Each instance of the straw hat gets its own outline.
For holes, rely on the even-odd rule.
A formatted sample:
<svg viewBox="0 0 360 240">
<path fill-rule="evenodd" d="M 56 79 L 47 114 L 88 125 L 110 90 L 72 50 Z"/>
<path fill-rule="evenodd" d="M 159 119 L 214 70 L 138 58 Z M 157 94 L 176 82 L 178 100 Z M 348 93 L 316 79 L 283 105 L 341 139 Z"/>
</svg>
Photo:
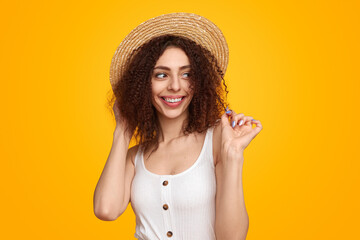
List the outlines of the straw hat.
<svg viewBox="0 0 360 240">
<path fill-rule="evenodd" d="M 174 13 L 164 14 L 150 19 L 140 24 L 129 33 L 119 45 L 111 61 L 110 74 L 110 82 L 113 88 L 122 75 L 125 68 L 125 64 L 129 59 L 133 51 L 151 39 L 166 34 L 170 34 L 187 38 L 194 41 L 211 52 L 217 60 L 219 66 L 225 75 L 225 73 L 227 68 L 229 55 L 228 46 L 226 41 L 220 29 L 212 22 L 204 17 L 193 13 L 176 12 Z"/>
</svg>

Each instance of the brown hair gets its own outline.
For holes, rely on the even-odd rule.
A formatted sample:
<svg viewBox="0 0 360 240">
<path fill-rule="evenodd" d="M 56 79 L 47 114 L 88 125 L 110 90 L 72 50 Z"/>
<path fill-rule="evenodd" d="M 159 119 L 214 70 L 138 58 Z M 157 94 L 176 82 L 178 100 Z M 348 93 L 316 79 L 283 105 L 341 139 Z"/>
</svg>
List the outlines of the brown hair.
<svg viewBox="0 0 360 240">
<path fill-rule="evenodd" d="M 128 126 L 127 132 L 133 133 L 137 143 L 144 146 L 145 150 L 151 146 L 155 146 L 154 150 L 158 149 L 158 143 L 159 135 L 161 131 L 155 108 L 152 104 L 151 78 L 156 62 L 169 45 L 181 48 L 189 58 L 190 64 L 190 85 L 193 89 L 194 93 L 193 97 L 188 107 L 189 113 L 189 117 L 183 129 L 183 133 L 187 135 L 195 131 L 200 133 L 215 125 L 216 120 L 220 118 L 227 104 L 226 99 L 228 93 L 224 78 L 224 74 L 218 66 L 216 59 L 210 52 L 190 39 L 167 34 L 152 39 L 133 51 L 125 68 L 126 69 L 120 79 L 114 86 L 113 95 L 108 101 L 108 107 L 111 107 L 116 100 L 119 108 L 120 115 L 124 118 Z M 225 89 L 222 88 L 221 82 L 223 82 Z M 224 89 L 227 94 L 224 99 Z"/>
</svg>

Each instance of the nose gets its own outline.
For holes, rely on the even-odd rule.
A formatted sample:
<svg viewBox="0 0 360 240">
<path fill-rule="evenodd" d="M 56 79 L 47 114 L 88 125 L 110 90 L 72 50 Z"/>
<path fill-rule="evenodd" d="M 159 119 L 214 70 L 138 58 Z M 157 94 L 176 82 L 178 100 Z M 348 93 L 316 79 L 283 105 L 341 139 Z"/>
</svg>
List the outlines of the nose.
<svg viewBox="0 0 360 240">
<path fill-rule="evenodd" d="M 175 76 L 171 78 L 169 82 L 168 89 L 168 90 L 173 89 L 171 90 L 176 91 L 180 90 L 180 77 L 176 76 Z"/>
</svg>

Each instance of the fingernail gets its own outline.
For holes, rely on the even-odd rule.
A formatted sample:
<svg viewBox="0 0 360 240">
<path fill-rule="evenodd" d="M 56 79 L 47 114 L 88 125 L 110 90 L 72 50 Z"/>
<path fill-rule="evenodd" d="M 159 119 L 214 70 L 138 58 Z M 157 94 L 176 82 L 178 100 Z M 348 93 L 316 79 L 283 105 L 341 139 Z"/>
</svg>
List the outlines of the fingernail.
<svg viewBox="0 0 360 240">
<path fill-rule="evenodd" d="M 228 108 L 227 106 L 226 111 L 228 111 L 229 107 Z"/>
<path fill-rule="evenodd" d="M 250 120 L 253 121 L 257 121 L 254 119 Z"/>
<path fill-rule="evenodd" d="M 225 114 L 231 114 L 232 111 L 230 110 L 225 112 L 227 113 Z"/>
<path fill-rule="evenodd" d="M 238 125 L 241 126 L 243 124 L 243 120 L 242 118 Z"/>
<path fill-rule="evenodd" d="M 235 121 L 232 121 L 232 126 L 234 129 L 235 125 Z"/>
</svg>

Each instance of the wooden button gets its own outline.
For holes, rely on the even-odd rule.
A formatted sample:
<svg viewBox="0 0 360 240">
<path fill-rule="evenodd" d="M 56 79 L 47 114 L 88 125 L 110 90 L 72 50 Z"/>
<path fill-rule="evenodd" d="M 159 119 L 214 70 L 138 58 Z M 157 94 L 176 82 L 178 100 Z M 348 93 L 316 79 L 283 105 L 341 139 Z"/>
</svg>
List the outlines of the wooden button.
<svg viewBox="0 0 360 240">
<path fill-rule="evenodd" d="M 168 185 L 168 181 L 165 180 L 163 183 L 163 186 L 167 186 Z"/>
<path fill-rule="evenodd" d="M 171 231 L 168 231 L 167 234 L 168 237 L 172 237 L 172 235 L 173 235 Z"/>
<path fill-rule="evenodd" d="M 168 205 L 166 204 L 164 204 L 163 207 L 164 210 L 167 210 L 168 209 Z"/>
</svg>

